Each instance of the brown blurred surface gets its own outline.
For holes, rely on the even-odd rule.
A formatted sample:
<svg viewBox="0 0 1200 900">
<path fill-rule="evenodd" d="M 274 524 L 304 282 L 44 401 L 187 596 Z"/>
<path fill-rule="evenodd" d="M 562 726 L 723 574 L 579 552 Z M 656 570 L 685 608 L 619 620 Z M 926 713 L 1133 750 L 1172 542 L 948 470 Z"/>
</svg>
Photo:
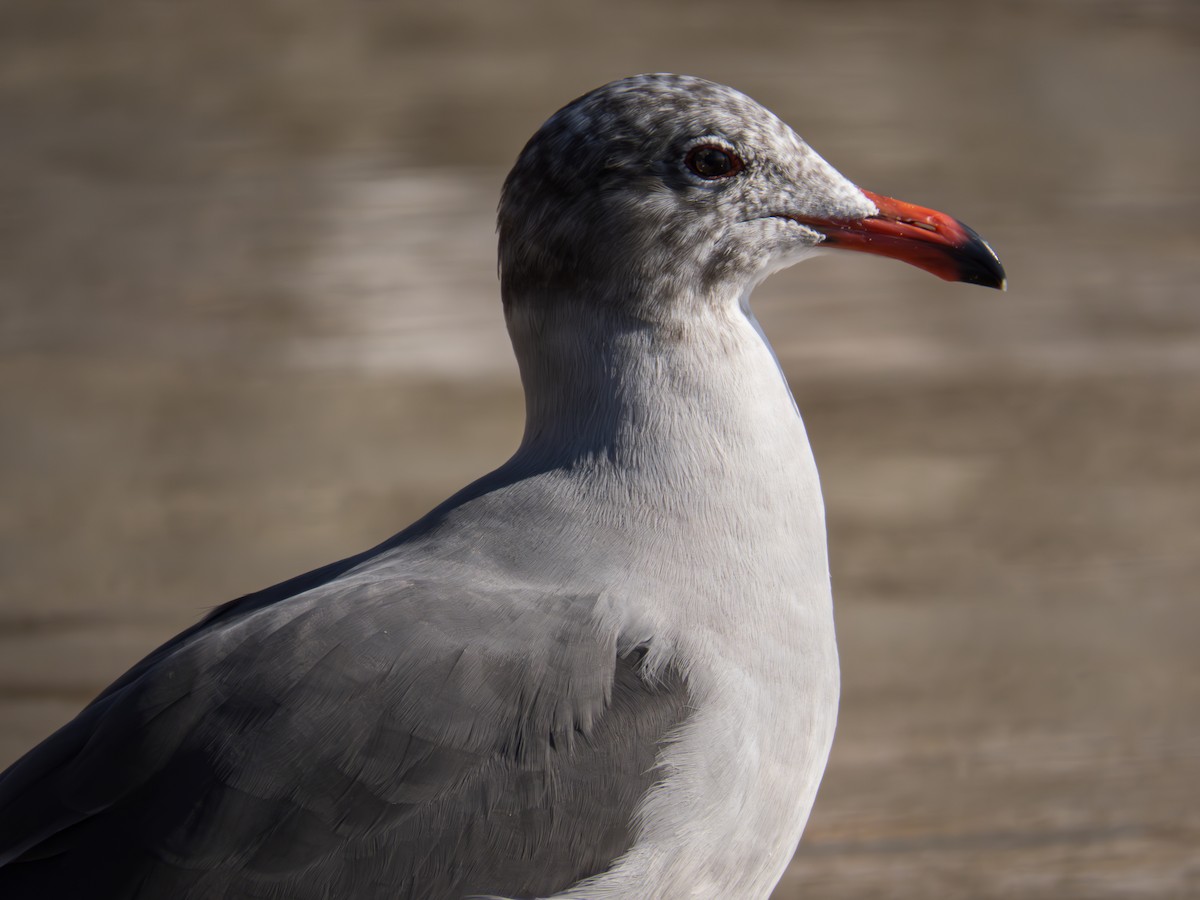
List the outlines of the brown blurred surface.
<svg viewBox="0 0 1200 900">
<path fill-rule="evenodd" d="M 634 71 L 681 70 L 734 84 L 779 112 L 843 172 L 868 188 L 959 214 L 993 242 L 1011 274 L 1008 295 L 937 282 L 914 270 L 865 258 L 819 258 L 766 283 L 755 301 L 804 411 L 826 487 L 845 688 L 838 740 L 807 836 L 777 898 L 1200 897 L 1200 603 L 1200 265 L 1197 244 L 1200 18 L 1193 3 L 680 3 L 392 5 L 362 2 L 5 2 L 0 5 L 0 729 L 0 766 L 35 744 L 136 659 L 214 604 L 372 544 L 505 457 L 520 434 L 521 401 L 496 298 L 491 218 L 504 170 L 545 115 L 591 86 Z"/>
</svg>

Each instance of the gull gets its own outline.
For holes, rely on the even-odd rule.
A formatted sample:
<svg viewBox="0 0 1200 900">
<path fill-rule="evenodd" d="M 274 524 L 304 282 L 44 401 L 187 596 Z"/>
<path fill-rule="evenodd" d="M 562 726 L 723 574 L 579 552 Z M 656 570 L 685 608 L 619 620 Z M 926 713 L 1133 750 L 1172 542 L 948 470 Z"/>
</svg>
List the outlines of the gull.
<svg viewBox="0 0 1200 900">
<path fill-rule="evenodd" d="M 766 898 L 788 865 L 810 814 L 833 739 L 840 688 L 823 504 L 806 430 L 776 359 L 747 303 L 752 289 L 769 274 L 827 247 L 902 259 L 945 279 L 1003 288 L 1003 269 L 984 241 L 953 217 L 861 190 L 833 169 L 776 116 L 738 91 L 697 78 L 657 73 L 612 81 L 555 113 L 525 146 L 503 187 L 498 223 L 501 298 L 527 401 L 524 437 L 511 459 L 378 547 L 225 604 L 136 664 L 78 715 L 0 776 L 0 897 L 16 898 L 560 898 Z"/>
</svg>

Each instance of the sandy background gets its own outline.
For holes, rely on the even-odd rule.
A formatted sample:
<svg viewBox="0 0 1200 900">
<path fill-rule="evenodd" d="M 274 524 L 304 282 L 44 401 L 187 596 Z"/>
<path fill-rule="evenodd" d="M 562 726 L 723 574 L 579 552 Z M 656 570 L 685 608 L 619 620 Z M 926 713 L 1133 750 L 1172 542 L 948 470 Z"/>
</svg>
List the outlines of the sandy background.
<svg viewBox="0 0 1200 900">
<path fill-rule="evenodd" d="M 733 84 L 775 109 L 843 172 L 867 188 L 958 214 L 991 240 L 1010 272 L 1008 295 L 943 283 L 901 265 L 857 256 L 818 258 L 765 284 L 754 301 L 804 410 L 826 486 L 845 685 L 840 734 L 805 842 L 777 898 L 1200 898 L 1200 260 L 1200 6 L 1186 2 L 875 2 L 468 3 L 0 1 L 0 766 L 31 747 L 146 651 L 217 603 L 375 543 L 508 454 L 520 433 L 521 400 L 496 297 L 492 218 L 502 176 L 529 134 L 558 106 L 600 82 L 637 71 L 680 70 Z"/>
</svg>

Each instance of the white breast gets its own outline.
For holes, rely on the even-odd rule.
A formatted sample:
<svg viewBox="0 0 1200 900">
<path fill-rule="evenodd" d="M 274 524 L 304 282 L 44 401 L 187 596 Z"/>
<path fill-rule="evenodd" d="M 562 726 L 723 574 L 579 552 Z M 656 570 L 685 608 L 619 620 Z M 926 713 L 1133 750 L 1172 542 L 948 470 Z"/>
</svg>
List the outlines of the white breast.
<svg viewBox="0 0 1200 900">
<path fill-rule="evenodd" d="M 769 350 L 748 321 L 724 322 L 725 342 L 699 351 L 720 354 L 722 359 L 675 361 L 688 372 L 724 375 L 726 384 L 705 385 L 699 373 L 673 382 L 675 390 L 703 392 L 695 405 L 708 413 L 692 421 L 641 421 L 640 445 L 653 447 L 653 431 L 663 431 L 671 448 L 630 471 L 595 477 L 593 488 L 609 477 L 627 482 L 606 492 L 635 508 L 641 501 L 653 509 L 653 520 L 629 547 L 620 580 L 608 586 L 606 615 L 620 631 L 651 634 L 652 657 L 674 659 L 683 663 L 694 711 L 660 755 L 663 779 L 642 803 L 636 844 L 608 871 L 555 897 L 560 898 L 766 898 L 789 862 L 811 810 L 833 738 L 839 686 L 823 514 L 818 479 L 805 431 Z M 688 408 L 676 398 L 658 398 L 657 410 Z M 588 504 L 601 510 L 605 503 L 592 497 Z"/>
</svg>

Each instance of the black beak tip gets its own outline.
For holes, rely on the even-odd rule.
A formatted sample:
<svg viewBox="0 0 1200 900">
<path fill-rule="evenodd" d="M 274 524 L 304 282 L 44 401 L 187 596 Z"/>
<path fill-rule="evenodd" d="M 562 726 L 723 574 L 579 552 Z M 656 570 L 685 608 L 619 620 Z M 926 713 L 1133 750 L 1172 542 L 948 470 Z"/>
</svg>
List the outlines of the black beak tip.
<svg viewBox="0 0 1200 900">
<path fill-rule="evenodd" d="M 959 280 L 966 283 L 979 285 L 1005 291 L 1007 287 L 1007 280 L 1005 271 L 997 256 L 990 246 L 975 232 L 968 228 L 969 239 L 957 249 L 955 255 L 959 264 Z"/>
</svg>

